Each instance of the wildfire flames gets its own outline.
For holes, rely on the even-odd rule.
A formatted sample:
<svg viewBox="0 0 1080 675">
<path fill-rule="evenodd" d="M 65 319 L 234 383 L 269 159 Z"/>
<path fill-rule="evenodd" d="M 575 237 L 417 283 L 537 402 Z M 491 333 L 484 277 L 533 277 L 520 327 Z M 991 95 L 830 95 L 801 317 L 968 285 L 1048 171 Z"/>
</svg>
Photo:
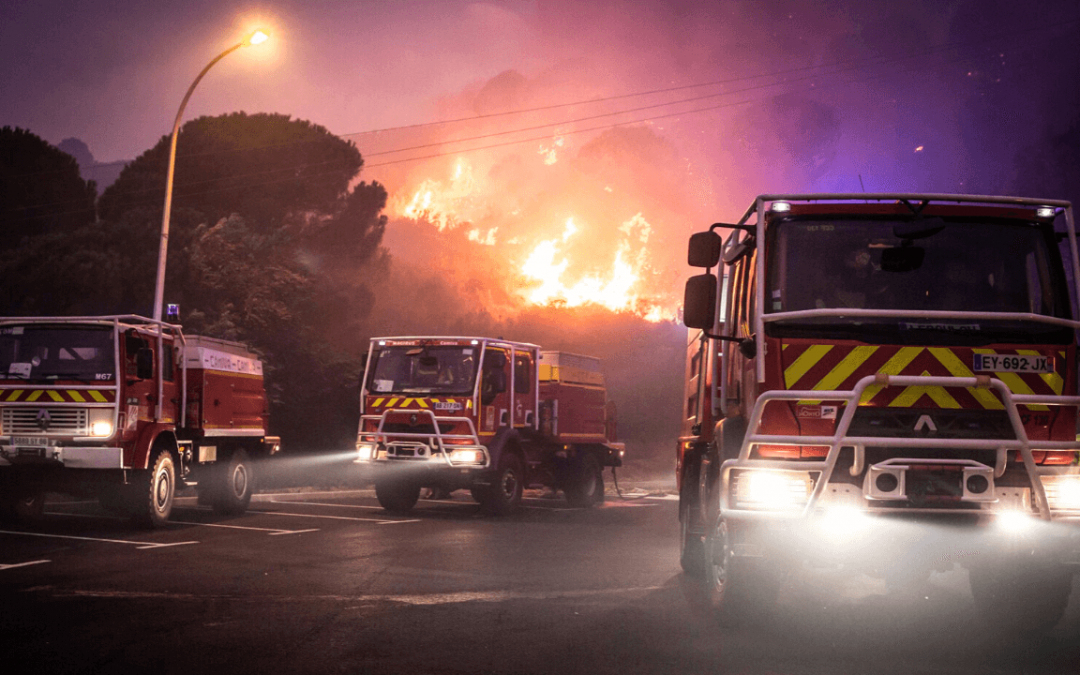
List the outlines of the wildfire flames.
<svg viewBox="0 0 1080 675">
<path fill-rule="evenodd" d="M 390 205 L 398 217 L 428 222 L 440 232 L 462 228 L 470 245 L 492 246 L 508 264 L 506 284 L 515 289 L 524 302 L 539 306 L 576 307 L 593 304 L 618 312 L 632 312 L 652 322 L 675 318 L 675 306 L 663 302 L 664 293 L 650 287 L 650 280 L 657 275 L 652 268 L 648 246 L 652 228 L 641 212 L 634 214 L 616 227 L 608 223 L 590 223 L 569 215 L 560 225 L 543 218 L 533 223 L 516 209 L 504 214 L 501 220 L 490 215 L 495 200 L 505 196 L 489 195 L 484 181 L 477 179 L 470 165 L 460 158 L 455 162 L 451 177 L 446 182 L 428 178 Z M 546 166 L 555 162 L 555 151 L 563 143 L 559 140 L 541 153 Z M 496 236 L 504 226 L 513 236 L 508 239 Z"/>
</svg>

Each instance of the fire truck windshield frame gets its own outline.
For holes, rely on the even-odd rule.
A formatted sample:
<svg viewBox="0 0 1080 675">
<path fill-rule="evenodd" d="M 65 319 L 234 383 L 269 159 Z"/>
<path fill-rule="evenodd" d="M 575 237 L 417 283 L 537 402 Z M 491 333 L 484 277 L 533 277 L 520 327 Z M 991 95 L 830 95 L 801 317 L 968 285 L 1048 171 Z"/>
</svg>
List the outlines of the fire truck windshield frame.
<svg viewBox="0 0 1080 675">
<path fill-rule="evenodd" d="M 771 225 L 765 313 L 844 308 L 927 311 L 1028 313 L 1069 319 L 1068 295 L 1055 236 L 1050 225 L 1013 220 L 927 219 L 927 227 L 913 227 L 913 221 L 890 218 L 816 218 L 798 217 L 775 222 Z"/>
<path fill-rule="evenodd" d="M 12 325 L 0 326 L 0 379 L 43 380 L 113 381 L 115 377 L 115 350 L 112 327 Z"/>
<path fill-rule="evenodd" d="M 433 346 L 385 346 L 372 353 L 370 371 L 367 383 L 367 390 L 374 394 L 396 393 L 403 394 L 444 394 L 469 395 L 473 393 L 480 353 L 480 346 L 452 345 Z"/>
</svg>

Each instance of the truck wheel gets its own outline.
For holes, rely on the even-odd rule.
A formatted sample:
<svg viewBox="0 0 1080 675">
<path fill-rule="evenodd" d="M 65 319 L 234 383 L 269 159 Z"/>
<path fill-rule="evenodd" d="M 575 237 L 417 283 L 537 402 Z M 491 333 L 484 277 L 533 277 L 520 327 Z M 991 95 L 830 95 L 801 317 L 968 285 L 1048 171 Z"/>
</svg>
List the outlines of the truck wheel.
<svg viewBox="0 0 1080 675">
<path fill-rule="evenodd" d="M 168 448 L 159 446 L 152 458 L 152 465 L 149 471 L 139 472 L 140 476 L 136 480 L 134 495 L 134 520 L 141 525 L 151 527 L 162 527 L 168 522 L 174 502 L 176 487 L 176 475 L 174 457 Z"/>
<path fill-rule="evenodd" d="M 718 514 L 709 527 L 704 546 L 706 557 L 706 584 L 710 602 L 718 622 L 727 627 L 743 624 L 755 624 L 764 622 L 770 614 L 778 591 L 778 580 L 770 572 L 767 560 L 756 558 L 741 558 L 733 555 L 733 541 L 731 525 L 723 515 Z"/>
<path fill-rule="evenodd" d="M 565 490 L 567 501 L 572 507 L 587 508 L 604 501 L 604 488 L 602 468 L 594 453 L 589 452 L 582 457 Z"/>
<path fill-rule="evenodd" d="M 482 508 L 490 513 L 501 515 L 508 513 L 517 508 L 521 503 L 524 486 L 524 473 L 522 461 L 518 455 L 511 452 L 503 452 L 499 460 L 497 470 L 491 485 L 478 491 Z"/>
<path fill-rule="evenodd" d="M 418 501 L 421 489 L 419 485 L 405 481 L 390 480 L 377 482 L 375 487 L 377 499 L 381 505 L 387 512 L 401 514 L 408 513 Z"/>
<path fill-rule="evenodd" d="M 700 520 L 699 487 L 700 465 L 699 459 L 696 455 L 688 459 L 684 467 L 680 490 L 679 513 L 679 534 L 680 564 L 685 573 L 696 578 L 703 577 L 706 565 L 704 544 L 700 532 Z"/>
<path fill-rule="evenodd" d="M 251 461 L 245 450 L 237 449 L 233 453 L 228 464 L 224 467 L 216 467 L 212 482 L 216 483 L 211 490 L 211 498 L 213 509 L 216 513 L 226 515 L 239 515 L 245 512 L 252 498 L 254 483 L 254 476 Z"/>
<path fill-rule="evenodd" d="M 1058 563 L 1049 561 L 1036 562 L 1013 557 L 969 568 L 969 578 L 975 606 L 980 619 L 990 627 L 1022 631 L 1029 634 L 1042 632 L 1055 626 L 1065 614 L 1072 586 L 1072 570 Z"/>
</svg>

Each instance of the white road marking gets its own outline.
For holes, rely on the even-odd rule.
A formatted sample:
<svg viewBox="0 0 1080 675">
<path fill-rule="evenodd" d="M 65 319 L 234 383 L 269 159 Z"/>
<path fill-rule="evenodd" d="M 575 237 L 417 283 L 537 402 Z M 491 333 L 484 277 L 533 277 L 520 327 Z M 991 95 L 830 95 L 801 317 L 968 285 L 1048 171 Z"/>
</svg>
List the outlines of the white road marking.
<svg viewBox="0 0 1080 675">
<path fill-rule="evenodd" d="M 267 510 L 255 509 L 251 509 L 249 513 L 269 514 L 292 517 L 340 520 L 364 522 L 374 522 L 378 524 L 395 524 L 421 522 L 419 519 L 399 520 L 392 520 L 364 518 L 315 514 L 302 514 Z"/>
<path fill-rule="evenodd" d="M 177 521 L 175 520 L 170 522 L 202 527 L 213 527 L 231 529 L 258 531 L 268 532 L 271 536 L 278 535 L 302 533 L 318 531 L 318 529 L 292 530 L 285 530 L 278 528 L 266 528 L 246 526 L 229 525 L 212 523 L 200 523 L 189 521 Z"/>
<path fill-rule="evenodd" d="M 52 562 L 49 560 L 38 560 L 29 562 L 10 564 L 0 564 L 0 571 L 17 568 L 47 563 Z"/>
<path fill-rule="evenodd" d="M 416 606 L 424 606 L 473 602 L 503 602 L 519 600 L 542 600 L 583 598 L 616 595 L 649 593 L 664 589 L 662 585 L 653 586 L 555 591 L 516 591 L 512 590 L 480 591 L 462 591 L 445 593 L 419 594 L 333 595 L 266 595 L 240 596 L 217 594 L 202 594 L 141 591 L 101 591 L 54 589 L 53 594 L 59 597 L 67 596 L 130 599 L 165 599 L 201 601 L 228 598 L 236 601 L 267 602 L 337 601 L 359 603 L 391 602 Z"/>
<path fill-rule="evenodd" d="M 367 505 L 341 504 L 317 502 L 311 502 L 302 500 L 276 499 L 272 499 L 268 501 L 278 504 L 294 504 L 320 506 L 326 507 L 355 509 L 372 510 L 383 510 L 381 506 Z"/>
<path fill-rule="evenodd" d="M 151 549 L 194 544 L 198 544 L 198 541 L 191 541 L 167 543 L 155 543 L 103 538 L 83 537 L 79 536 L 17 531 L 0 530 L 0 534 L 8 534 L 20 536 L 30 536 L 46 538 L 52 538 L 102 542 L 129 545 L 133 545 L 138 549 Z"/>
</svg>

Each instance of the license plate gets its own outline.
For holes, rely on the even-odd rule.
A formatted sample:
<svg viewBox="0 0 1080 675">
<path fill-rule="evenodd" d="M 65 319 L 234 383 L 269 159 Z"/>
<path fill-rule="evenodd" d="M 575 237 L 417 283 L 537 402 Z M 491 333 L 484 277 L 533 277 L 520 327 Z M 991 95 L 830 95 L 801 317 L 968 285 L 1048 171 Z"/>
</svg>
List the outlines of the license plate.
<svg viewBox="0 0 1080 675">
<path fill-rule="evenodd" d="M 44 437 L 16 437 L 12 437 L 11 445 L 18 447 L 46 447 L 49 445 L 48 438 Z"/>
<path fill-rule="evenodd" d="M 1055 362 L 1053 357 L 1038 355 L 1010 355 L 988 354 L 973 354 L 973 372 L 1017 372 L 1040 373 L 1055 373 Z"/>
</svg>

